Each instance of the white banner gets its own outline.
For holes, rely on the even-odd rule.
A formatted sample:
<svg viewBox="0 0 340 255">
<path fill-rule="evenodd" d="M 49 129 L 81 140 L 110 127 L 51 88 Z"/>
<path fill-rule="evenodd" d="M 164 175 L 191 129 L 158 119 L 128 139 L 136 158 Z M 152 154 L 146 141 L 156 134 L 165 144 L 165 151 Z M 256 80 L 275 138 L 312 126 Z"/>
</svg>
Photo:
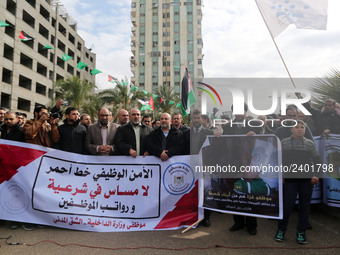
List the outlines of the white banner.
<svg viewBox="0 0 340 255">
<path fill-rule="evenodd" d="M 124 156 L 87 156 L 65 152 L 31 144 L 0 140 L 0 219 L 34 223 L 79 230 L 108 232 L 115 231 L 149 230 L 160 229 L 174 229 L 192 224 L 203 216 L 198 217 L 198 183 L 190 166 L 190 156 L 171 157 L 166 163 L 153 156 L 132 158 Z"/>
</svg>

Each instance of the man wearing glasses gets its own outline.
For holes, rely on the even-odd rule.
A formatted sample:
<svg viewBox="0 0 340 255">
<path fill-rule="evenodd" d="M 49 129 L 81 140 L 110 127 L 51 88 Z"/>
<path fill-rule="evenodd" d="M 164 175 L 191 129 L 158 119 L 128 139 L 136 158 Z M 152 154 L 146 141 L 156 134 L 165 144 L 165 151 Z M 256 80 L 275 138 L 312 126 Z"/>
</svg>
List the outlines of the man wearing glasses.
<svg viewBox="0 0 340 255">
<path fill-rule="evenodd" d="M 88 132 L 86 137 L 85 146 L 88 152 L 93 155 L 99 155 L 106 156 L 115 154 L 114 141 L 115 136 L 117 129 L 119 125 L 115 123 L 110 122 L 109 119 L 110 115 L 110 111 L 106 107 L 102 107 L 98 113 L 98 122 L 95 124 L 88 127 Z"/>
</svg>

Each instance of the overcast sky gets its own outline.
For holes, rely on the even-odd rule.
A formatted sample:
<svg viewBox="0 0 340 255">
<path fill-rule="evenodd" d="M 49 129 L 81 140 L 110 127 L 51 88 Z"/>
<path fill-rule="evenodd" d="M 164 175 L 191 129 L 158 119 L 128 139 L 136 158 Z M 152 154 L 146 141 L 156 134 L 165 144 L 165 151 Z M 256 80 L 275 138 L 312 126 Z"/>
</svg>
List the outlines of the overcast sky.
<svg viewBox="0 0 340 255">
<path fill-rule="evenodd" d="M 204 55 L 203 64 L 205 78 L 242 77 L 289 77 L 280 59 L 267 29 L 254 0 L 203 0 L 203 12 L 202 29 L 204 46 L 203 51 Z M 60 0 L 70 15 L 78 22 L 78 32 L 85 41 L 88 49 L 94 44 L 93 51 L 97 56 L 97 69 L 121 79 L 125 77 L 129 79 L 131 75 L 129 63 L 129 58 L 132 54 L 130 50 L 131 29 L 130 14 L 131 0 Z M 340 68 L 340 18 L 338 14 L 340 7 L 340 0 L 328 0 L 328 31 L 306 30 L 297 29 L 292 25 L 278 36 L 275 39 L 290 72 L 293 77 L 321 77 L 333 68 Z M 100 89 L 111 88 L 112 84 L 107 82 L 107 75 L 98 74 L 96 78 L 97 85 Z"/>
</svg>

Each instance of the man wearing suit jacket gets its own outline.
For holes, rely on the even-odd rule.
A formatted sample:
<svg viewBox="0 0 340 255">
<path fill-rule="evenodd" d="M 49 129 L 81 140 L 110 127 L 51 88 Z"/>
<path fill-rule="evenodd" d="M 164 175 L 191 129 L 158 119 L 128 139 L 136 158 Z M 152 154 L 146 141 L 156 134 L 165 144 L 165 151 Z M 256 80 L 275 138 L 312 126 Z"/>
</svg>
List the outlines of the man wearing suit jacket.
<svg viewBox="0 0 340 255">
<path fill-rule="evenodd" d="M 88 130 L 85 143 L 85 146 L 88 152 L 93 155 L 101 155 L 106 156 L 115 154 L 114 141 L 115 136 L 117 129 L 119 125 L 115 123 L 109 122 L 110 115 L 110 111 L 106 107 L 102 107 L 98 113 L 98 122 L 95 124 L 88 127 Z"/>
<path fill-rule="evenodd" d="M 146 138 L 153 130 L 153 128 L 142 123 L 141 122 L 141 115 L 139 110 L 135 108 L 132 108 L 129 114 L 130 122 L 118 128 L 115 137 L 115 145 L 117 149 L 117 153 L 120 155 L 125 155 L 129 156 L 130 155 L 134 158 L 139 155 L 144 155 L 145 151 L 145 144 Z"/>
</svg>

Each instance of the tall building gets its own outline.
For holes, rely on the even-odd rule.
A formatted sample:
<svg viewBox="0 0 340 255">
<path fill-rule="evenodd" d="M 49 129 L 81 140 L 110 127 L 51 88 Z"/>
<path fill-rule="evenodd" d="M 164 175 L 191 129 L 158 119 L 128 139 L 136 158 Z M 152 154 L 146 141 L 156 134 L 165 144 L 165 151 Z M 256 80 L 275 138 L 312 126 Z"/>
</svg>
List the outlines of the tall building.
<svg viewBox="0 0 340 255">
<path fill-rule="evenodd" d="M 133 55 L 130 60 L 131 70 L 133 74 L 131 81 L 134 85 L 149 92 L 154 91 L 161 85 L 173 86 L 175 94 L 180 95 L 181 91 L 181 80 L 187 67 L 193 82 L 202 81 L 203 76 L 202 63 L 202 51 L 203 45 L 201 31 L 201 25 L 202 13 L 201 8 L 202 0 L 132 0 L 131 7 L 132 32 L 131 45 L 131 50 Z"/>
<path fill-rule="evenodd" d="M 77 24 L 67 13 L 58 0 L 0 0 L 0 20 L 10 25 L 5 27 L 0 27 L 0 105 L 10 110 L 24 112 L 31 117 L 35 106 L 41 104 L 48 105 L 53 97 L 53 85 L 56 80 L 62 79 L 75 75 L 90 82 L 95 82 L 95 76 L 91 75 L 90 71 L 95 68 L 96 56 L 91 50 L 86 48 L 84 40 L 77 34 Z M 18 38 L 21 30 L 35 40 L 22 41 Z M 77 69 L 77 64 L 80 60 L 89 65 L 83 70 Z M 74 58 L 66 62 L 62 59 L 64 53 Z M 42 49 L 46 44 L 55 48 L 53 49 Z"/>
</svg>

